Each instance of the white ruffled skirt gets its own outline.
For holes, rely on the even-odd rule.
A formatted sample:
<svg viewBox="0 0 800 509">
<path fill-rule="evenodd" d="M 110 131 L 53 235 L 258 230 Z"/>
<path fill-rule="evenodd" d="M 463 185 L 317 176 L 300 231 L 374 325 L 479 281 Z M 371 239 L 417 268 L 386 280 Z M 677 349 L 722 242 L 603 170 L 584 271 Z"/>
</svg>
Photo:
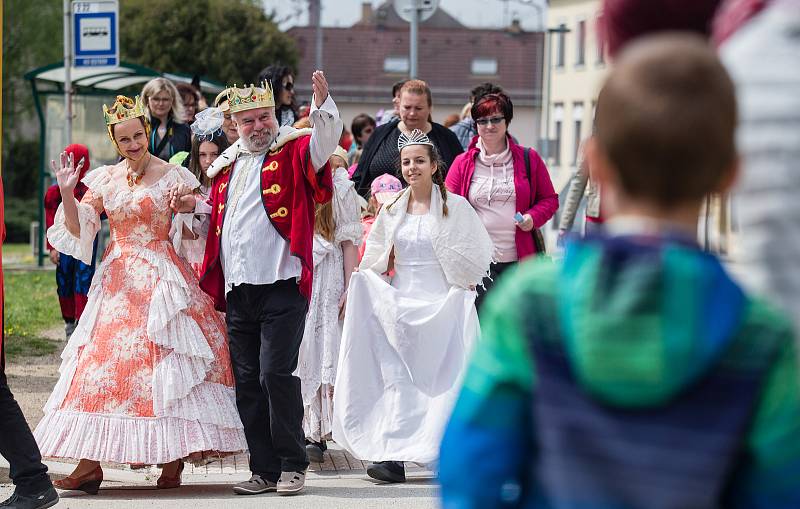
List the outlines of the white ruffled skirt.
<svg viewBox="0 0 800 509">
<path fill-rule="evenodd" d="M 478 331 L 478 323 L 474 303 L 476 292 L 449 286 L 439 264 L 398 266 L 397 274 L 391 284 L 372 270 L 360 271 L 351 275 L 333 403 L 334 407 L 333 439 L 361 460 L 380 461 L 390 460 L 431 463 L 437 460 L 441 438 L 458 394 L 465 365 Z"/>
<path fill-rule="evenodd" d="M 112 241 L 92 283 L 86 308 L 77 327 L 63 352 L 59 380 L 45 407 L 45 415 L 34 432 L 43 456 L 78 458 L 121 463 L 160 464 L 179 459 L 207 461 L 208 457 L 236 453 L 247 449 L 243 428 L 236 409 L 234 383 L 222 316 L 214 309 L 210 298 L 199 289 L 196 276 L 186 261 L 178 257 L 167 238 L 143 243 L 122 239 Z M 49 231 L 50 242 L 62 252 L 80 251 L 78 240 L 62 228 Z"/>
</svg>

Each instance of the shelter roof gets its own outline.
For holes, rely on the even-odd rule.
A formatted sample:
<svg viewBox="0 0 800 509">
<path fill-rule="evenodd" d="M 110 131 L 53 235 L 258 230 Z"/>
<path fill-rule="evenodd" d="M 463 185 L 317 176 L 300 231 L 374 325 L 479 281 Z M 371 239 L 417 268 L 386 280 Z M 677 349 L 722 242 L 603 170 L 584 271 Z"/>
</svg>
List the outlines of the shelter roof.
<svg viewBox="0 0 800 509">
<path fill-rule="evenodd" d="M 84 67 L 71 69 L 71 83 L 80 91 L 110 92 L 119 91 L 135 86 L 141 85 L 156 77 L 164 77 L 176 82 L 182 82 L 191 83 L 192 77 L 184 74 L 162 73 L 150 68 L 134 64 L 122 62 L 118 67 L 108 68 L 98 68 Z M 65 79 L 65 69 L 62 61 L 31 70 L 24 75 L 25 79 L 39 83 L 48 83 L 62 90 Z M 210 94 L 217 94 L 225 88 L 223 84 L 209 79 L 201 79 L 201 86 L 202 92 Z"/>
</svg>

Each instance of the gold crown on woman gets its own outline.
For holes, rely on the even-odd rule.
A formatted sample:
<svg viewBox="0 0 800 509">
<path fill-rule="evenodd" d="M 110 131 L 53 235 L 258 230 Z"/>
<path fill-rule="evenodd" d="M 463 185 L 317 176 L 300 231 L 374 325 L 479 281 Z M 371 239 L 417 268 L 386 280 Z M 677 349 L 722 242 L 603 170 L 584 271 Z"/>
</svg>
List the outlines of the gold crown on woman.
<svg viewBox="0 0 800 509">
<path fill-rule="evenodd" d="M 116 124 L 134 118 L 145 116 L 145 110 L 143 102 L 139 96 L 136 96 L 134 100 L 122 95 L 118 95 L 113 105 L 109 109 L 104 103 L 103 110 L 105 121 L 108 126 Z"/>
<path fill-rule="evenodd" d="M 266 80 L 261 83 L 260 87 L 251 84 L 249 87 L 239 88 L 235 85 L 226 89 L 229 106 L 231 113 L 259 108 L 271 107 L 275 106 L 273 91 L 271 86 Z"/>
</svg>

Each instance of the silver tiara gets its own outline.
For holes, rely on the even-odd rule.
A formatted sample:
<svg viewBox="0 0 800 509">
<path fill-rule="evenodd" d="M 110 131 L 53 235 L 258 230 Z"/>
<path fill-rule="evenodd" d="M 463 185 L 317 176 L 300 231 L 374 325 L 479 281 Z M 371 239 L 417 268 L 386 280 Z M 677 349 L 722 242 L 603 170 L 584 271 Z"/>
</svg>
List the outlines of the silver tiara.
<svg viewBox="0 0 800 509">
<path fill-rule="evenodd" d="M 428 145 L 433 147 L 434 145 L 425 133 L 418 129 L 414 129 L 408 136 L 402 131 L 398 139 L 398 151 L 401 151 L 405 147 L 409 145 Z"/>
</svg>

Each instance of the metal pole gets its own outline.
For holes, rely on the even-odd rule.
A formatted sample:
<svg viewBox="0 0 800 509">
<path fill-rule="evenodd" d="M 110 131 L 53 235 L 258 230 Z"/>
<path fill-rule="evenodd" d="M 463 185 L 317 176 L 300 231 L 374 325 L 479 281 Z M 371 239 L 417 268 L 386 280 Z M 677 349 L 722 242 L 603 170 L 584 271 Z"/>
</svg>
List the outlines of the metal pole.
<svg viewBox="0 0 800 509">
<path fill-rule="evenodd" d="M 415 0 L 411 15 L 410 30 L 409 72 L 409 79 L 416 79 L 418 75 L 418 39 L 419 21 L 421 8 L 420 0 Z"/>
<path fill-rule="evenodd" d="M 544 104 L 544 125 L 542 130 L 543 134 L 542 138 L 545 140 L 542 153 L 543 158 L 546 162 L 550 156 L 550 143 L 549 128 L 550 114 L 551 92 L 550 88 L 551 68 L 551 32 L 545 31 L 545 53 L 544 57 L 545 63 L 545 86 L 546 100 Z"/>
<path fill-rule="evenodd" d="M 65 74 L 64 89 L 65 132 L 65 145 L 71 144 L 72 130 L 71 72 L 71 40 L 70 36 L 71 28 L 71 4 L 70 0 L 63 0 L 64 24 L 63 30 L 64 44 L 64 70 Z"/>
<path fill-rule="evenodd" d="M 321 20 L 321 0 L 311 0 L 311 7 L 315 12 L 314 18 L 315 18 L 315 60 L 316 70 L 323 70 L 323 36 Z"/>
<path fill-rule="evenodd" d="M 36 78 L 30 79 L 36 113 L 39 123 L 40 134 L 39 139 L 39 149 L 40 163 L 38 185 L 38 201 L 39 207 L 38 220 L 40 225 L 39 234 L 36 240 L 37 245 L 35 247 L 39 247 L 38 254 L 37 265 L 41 267 L 44 263 L 45 229 L 45 217 L 44 202 L 47 168 L 46 159 L 46 123 L 36 83 Z"/>
</svg>

